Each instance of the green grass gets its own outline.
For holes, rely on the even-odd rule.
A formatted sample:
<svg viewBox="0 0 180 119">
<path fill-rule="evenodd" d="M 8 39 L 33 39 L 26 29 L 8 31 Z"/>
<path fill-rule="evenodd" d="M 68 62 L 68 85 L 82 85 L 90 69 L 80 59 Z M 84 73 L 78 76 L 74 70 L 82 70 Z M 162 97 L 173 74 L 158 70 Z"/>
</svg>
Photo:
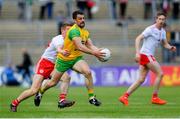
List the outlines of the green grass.
<svg viewBox="0 0 180 119">
<path fill-rule="evenodd" d="M 98 99 L 102 101 L 102 107 L 96 107 L 88 103 L 87 94 L 87 90 L 83 87 L 70 87 L 68 98 L 76 101 L 75 105 L 69 108 L 59 109 L 57 106 L 59 88 L 53 88 L 45 93 L 40 107 L 35 107 L 33 103 L 33 97 L 26 100 L 21 103 L 18 108 L 18 112 L 14 113 L 9 111 L 9 106 L 11 101 L 17 97 L 24 89 L 17 87 L 0 87 L 0 118 L 4 117 L 5 118 L 26 118 L 24 117 L 33 118 L 50 118 L 48 117 L 55 118 L 95 118 L 131 118 L 140 117 L 142 118 L 147 117 L 154 118 L 152 117 L 161 118 L 180 118 L 180 87 L 162 87 L 160 91 L 160 97 L 167 100 L 169 104 L 160 106 L 151 104 L 150 102 L 152 90 L 152 87 L 141 87 L 129 98 L 130 104 L 128 107 L 123 106 L 122 104 L 118 102 L 118 98 L 128 87 L 95 87 L 95 91 Z"/>
</svg>

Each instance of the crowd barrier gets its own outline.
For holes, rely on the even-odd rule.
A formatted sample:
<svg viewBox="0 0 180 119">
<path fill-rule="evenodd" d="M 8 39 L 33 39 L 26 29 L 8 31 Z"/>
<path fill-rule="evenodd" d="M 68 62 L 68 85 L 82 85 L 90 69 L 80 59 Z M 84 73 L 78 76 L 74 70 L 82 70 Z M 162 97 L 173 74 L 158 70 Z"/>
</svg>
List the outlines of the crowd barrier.
<svg viewBox="0 0 180 119">
<path fill-rule="evenodd" d="M 94 83 L 95 86 L 130 86 L 134 81 L 138 79 L 139 72 L 138 71 L 138 66 L 103 66 L 101 67 L 92 67 L 91 66 Z M 164 75 L 163 79 L 161 83 L 164 86 L 175 86 L 180 85 L 180 66 L 167 66 L 163 65 L 162 68 Z M 70 70 L 68 72 L 71 77 L 71 85 L 74 86 L 79 86 L 84 85 L 84 76 L 81 74 L 79 74 L 74 71 Z M 146 86 L 152 86 L 154 83 L 155 79 L 155 75 L 151 72 L 149 72 L 144 83 L 141 85 Z M 1 76 L 0 83 L 2 86 L 2 74 L 4 67 L 0 67 L 0 74 Z M 20 76 L 19 77 L 20 79 Z"/>
</svg>

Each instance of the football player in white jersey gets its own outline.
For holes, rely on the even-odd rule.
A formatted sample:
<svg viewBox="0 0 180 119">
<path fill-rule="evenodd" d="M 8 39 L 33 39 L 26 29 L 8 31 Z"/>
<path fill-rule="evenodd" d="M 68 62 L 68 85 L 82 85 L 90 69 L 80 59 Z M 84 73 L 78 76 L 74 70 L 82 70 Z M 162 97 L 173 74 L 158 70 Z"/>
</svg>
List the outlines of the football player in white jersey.
<svg viewBox="0 0 180 119">
<path fill-rule="evenodd" d="M 163 27 L 164 27 L 166 18 L 166 16 L 164 13 L 160 12 L 158 14 L 157 12 L 156 20 L 155 24 L 152 25 L 146 28 L 136 39 L 135 44 L 136 54 L 135 58 L 136 62 L 139 62 L 139 76 L 138 80 L 135 81 L 121 97 L 119 97 L 119 101 L 125 105 L 126 107 L 128 104 L 128 97 L 144 82 L 149 70 L 150 70 L 156 74 L 156 80 L 154 86 L 154 91 L 152 95 L 152 99 L 151 100 L 152 104 L 156 104 L 161 105 L 168 103 L 166 101 L 159 98 L 158 96 L 158 92 L 160 87 L 160 83 L 162 79 L 163 75 L 160 65 L 156 60 L 154 57 L 154 53 L 157 46 L 161 43 L 166 48 L 172 51 L 176 51 L 176 47 L 171 45 L 167 42 L 166 36 L 166 32 Z M 140 50 L 140 43 L 143 39 L 143 44 Z"/>
<path fill-rule="evenodd" d="M 61 26 L 62 35 L 59 35 L 53 38 L 46 50 L 44 52 L 37 64 L 35 74 L 33 78 L 33 82 L 31 88 L 26 90 L 19 95 L 15 100 L 13 100 L 10 106 L 10 111 L 15 112 L 17 112 L 17 107 L 19 104 L 19 103 L 28 98 L 38 93 L 39 90 L 44 80 L 45 79 L 49 78 L 53 72 L 54 68 L 55 60 L 56 60 L 57 52 L 59 52 L 66 56 L 70 55 L 70 53 L 68 51 L 64 50 L 62 50 L 64 42 L 64 38 L 67 30 L 74 24 L 72 23 L 70 23 L 66 22 L 68 23 L 64 23 L 62 27 Z M 67 94 L 70 81 L 70 78 L 68 74 L 66 72 L 61 79 L 61 89 L 60 100 L 62 104 L 60 108 L 72 106 L 75 102 L 74 101 L 70 101 L 65 99 Z M 39 106 L 40 102 L 35 102 L 35 106 Z M 60 103 L 59 101 L 58 103 Z"/>
</svg>

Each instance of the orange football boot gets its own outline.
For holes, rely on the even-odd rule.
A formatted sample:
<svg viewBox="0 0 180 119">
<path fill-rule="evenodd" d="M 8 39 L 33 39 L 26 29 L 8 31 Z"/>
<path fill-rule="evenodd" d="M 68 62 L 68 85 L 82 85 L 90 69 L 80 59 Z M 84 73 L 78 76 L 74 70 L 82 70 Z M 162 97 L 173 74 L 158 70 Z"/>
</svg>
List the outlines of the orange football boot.
<svg viewBox="0 0 180 119">
<path fill-rule="evenodd" d="M 119 99 L 119 101 L 125 105 L 126 106 L 128 106 L 128 98 L 127 97 L 123 95 L 123 97 L 122 95 Z"/>
<path fill-rule="evenodd" d="M 157 97 L 152 97 L 152 101 L 151 99 L 152 104 L 163 105 L 167 103 L 166 101 L 161 99 Z"/>
</svg>

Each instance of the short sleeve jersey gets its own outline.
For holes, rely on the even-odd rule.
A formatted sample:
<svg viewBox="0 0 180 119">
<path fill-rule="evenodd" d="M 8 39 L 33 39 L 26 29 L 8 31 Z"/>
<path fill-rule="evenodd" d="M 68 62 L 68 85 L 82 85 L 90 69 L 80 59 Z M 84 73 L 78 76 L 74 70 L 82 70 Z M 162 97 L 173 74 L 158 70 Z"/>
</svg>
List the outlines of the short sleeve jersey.
<svg viewBox="0 0 180 119">
<path fill-rule="evenodd" d="M 56 59 L 57 55 L 57 50 L 58 46 L 63 46 L 64 44 L 64 40 L 62 36 L 63 35 L 60 35 L 56 36 L 53 38 L 44 52 L 42 56 L 42 58 L 45 58 L 53 62 L 54 63 Z"/>
<path fill-rule="evenodd" d="M 70 55 L 66 57 L 67 56 L 64 56 L 60 53 L 58 53 L 58 58 L 63 59 L 61 60 L 67 61 L 75 59 L 80 56 L 82 56 L 82 52 L 77 49 L 76 48 L 76 47 L 73 42 L 73 38 L 76 37 L 81 37 L 82 41 L 81 40 L 82 44 L 85 44 L 89 38 L 89 34 L 88 30 L 84 29 L 83 29 L 79 27 L 75 24 L 68 30 L 68 31 L 64 40 L 64 45 L 63 49 L 68 50 L 70 53 Z"/>
<path fill-rule="evenodd" d="M 162 27 L 160 30 L 154 25 L 156 24 L 152 25 L 146 28 L 142 33 L 143 37 L 144 35 L 143 43 L 142 47 L 140 51 L 141 54 L 150 55 L 154 55 L 156 47 L 158 47 L 158 46 L 162 41 L 166 39 L 166 32 Z"/>
</svg>

